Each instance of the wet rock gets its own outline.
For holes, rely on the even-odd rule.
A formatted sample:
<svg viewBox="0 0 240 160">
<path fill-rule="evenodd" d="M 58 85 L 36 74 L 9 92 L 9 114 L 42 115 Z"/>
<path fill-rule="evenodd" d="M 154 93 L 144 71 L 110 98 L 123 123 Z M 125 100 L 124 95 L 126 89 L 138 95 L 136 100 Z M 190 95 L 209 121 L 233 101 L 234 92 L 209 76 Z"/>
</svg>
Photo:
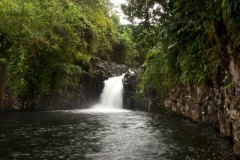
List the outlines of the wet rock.
<svg viewBox="0 0 240 160">
<path fill-rule="evenodd" d="M 72 86 L 65 86 L 60 89 L 54 90 L 50 94 L 46 94 L 36 95 L 33 101 L 34 105 L 34 110 L 69 109 L 75 109 L 86 108 L 90 106 L 94 103 L 97 102 L 102 91 L 104 85 L 103 81 L 113 76 L 120 75 L 124 73 L 128 70 L 126 66 L 122 64 L 118 64 L 111 62 L 104 61 L 99 58 L 92 58 L 90 67 L 89 71 L 84 72 L 79 78 L 79 84 Z M 4 104 L 8 110 L 15 111 L 20 110 L 21 103 L 17 97 L 15 97 L 11 94 L 7 94 L 8 97 L 5 98 Z"/>
<path fill-rule="evenodd" d="M 104 61 L 99 58 L 93 58 L 91 62 L 91 63 L 93 67 L 94 71 L 98 72 L 103 78 L 104 79 L 106 79 L 113 76 L 117 76 L 127 72 L 128 70 L 127 66 L 123 64 L 118 64 L 114 62 L 112 62 Z"/>
<path fill-rule="evenodd" d="M 141 71 L 135 70 L 126 74 L 124 78 L 124 103 L 127 108 L 148 111 L 156 113 L 159 108 L 164 108 L 170 112 L 176 113 L 192 120 L 196 122 L 203 123 L 214 126 L 215 128 L 219 129 L 219 132 L 226 137 L 231 138 L 234 143 L 234 152 L 240 160 L 240 94 L 239 85 L 232 86 L 231 83 L 230 78 L 227 71 L 225 78 L 224 78 L 220 88 L 216 86 L 201 88 L 194 84 L 190 84 L 183 86 L 172 88 L 163 100 L 164 104 L 159 107 L 159 101 L 156 95 L 151 91 L 146 95 L 141 95 L 138 86 L 139 81 L 138 80 L 139 75 L 141 75 Z"/>
<path fill-rule="evenodd" d="M 240 160 L 240 143 L 236 142 L 238 143 L 235 143 L 233 147 L 233 151 L 237 160 Z"/>
<path fill-rule="evenodd" d="M 144 111 L 157 113 L 160 111 L 161 107 L 159 107 L 160 103 L 159 99 L 155 96 L 156 92 L 153 90 L 154 91 L 149 91 L 149 95 L 146 96 L 140 89 L 139 84 L 140 80 L 140 76 L 142 75 L 144 65 L 142 67 L 136 70 L 129 70 L 125 75 L 123 81 L 124 91 L 123 95 L 123 99 L 124 107 L 127 109 L 136 110 L 140 110 Z"/>
<path fill-rule="evenodd" d="M 179 89 L 182 90 L 178 92 L 179 88 L 174 88 L 169 94 L 168 98 L 165 99 L 165 108 L 170 111 L 178 114 L 188 118 L 194 121 L 211 125 L 219 129 L 220 133 L 226 137 L 228 137 L 232 139 L 234 143 L 234 152 L 239 159 L 240 157 L 240 113 L 239 106 L 238 102 L 240 102 L 240 93 L 236 90 L 230 90 L 226 87 L 222 87 L 221 90 L 212 88 L 205 89 L 201 90 L 196 86 L 190 88 L 185 86 Z"/>
<path fill-rule="evenodd" d="M 235 121 L 240 117 L 240 113 L 236 110 L 234 109 L 229 111 L 230 119 L 231 121 Z"/>
<path fill-rule="evenodd" d="M 125 75 L 123 81 L 124 90 L 123 97 L 123 103 L 125 108 L 130 109 L 138 109 L 142 108 L 142 102 L 138 100 L 140 95 L 139 93 L 142 92 L 138 90 L 138 79 L 139 71 L 137 70 L 129 70 Z"/>
<path fill-rule="evenodd" d="M 240 119 L 236 120 L 233 124 L 233 138 L 235 143 L 239 143 L 240 145 Z"/>
</svg>

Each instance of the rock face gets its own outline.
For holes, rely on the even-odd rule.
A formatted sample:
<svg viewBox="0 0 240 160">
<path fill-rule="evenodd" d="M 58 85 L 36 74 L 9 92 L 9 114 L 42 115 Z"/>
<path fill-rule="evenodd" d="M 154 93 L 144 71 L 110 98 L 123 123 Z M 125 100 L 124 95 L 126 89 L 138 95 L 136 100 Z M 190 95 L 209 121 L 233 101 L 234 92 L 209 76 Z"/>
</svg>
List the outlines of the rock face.
<svg viewBox="0 0 240 160">
<path fill-rule="evenodd" d="M 122 64 L 118 64 L 114 62 L 102 61 L 102 60 L 98 58 L 94 58 L 93 60 L 92 58 L 92 64 L 93 68 L 98 76 L 100 76 L 104 79 L 106 79 L 113 76 L 117 76 L 127 72 L 128 71 L 128 67 L 127 69 L 126 65 Z"/>
<path fill-rule="evenodd" d="M 123 93 L 123 106 L 128 109 L 134 110 L 138 110 L 144 107 L 144 100 L 140 98 L 140 95 L 137 87 L 138 81 L 138 76 L 140 71 L 138 70 L 129 70 L 125 75 L 123 79 L 124 92 Z M 140 99 L 142 100 L 139 100 Z"/>
<path fill-rule="evenodd" d="M 80 83 L 76 86 L 72 87 L 68 86 L 64 86 L 62 89 L 54 90 L 51 94 L 41 95 L 36 96 L 34 100 L 34 106 L 33 110 L 41 110 L 62 109 L 75 109 L 86 108 L 92 105 L 97 102 L 102 91 L 103 87 L 103 81 L 108 78 L 114 76 L 121 75 L 127 71 L 127 67 L 124 65 L 120 65 L 113 62 L 109 62 L 103 61 L 98 58 L 93 58 L 91 63 L 92 67 L 92 73 L 84 73 L 80 78 Z M 15 111 L 20 110 L 21 105 L 20 101 L 16 96 L 15 98 L 10 92 L 4 101 L 5 110 Z"/>
<path fill-rule="evenodd" d="M 66 109 L 87 108 L 97 102 L 101 93 L 103 88 L 103 81 L 110 77 L 120 75 L 126 72 L 128 68 L 124 65 L 120 65 L 113 62 L 110 63 L 97 58 L 93 59 L 92 59 L 92 67 L 93 73 L 90 74 L 88 73 L 81 77 L 80 83 L 78 87 L 70 88 L 72 87 L 66 87 L 46 97 L 40 97 L 37 99 L 36 106 L 36 110 L 37 108 L 41 109 L 43 105 L 49 109 Z M 42 103 L 47 102 L 44 104 Z"/>
<path fill-rule="evenodd" d="M 208 89 L 202 90 L 195 86 L 195 87 L 186 89 L 182 88 L 177 88 L 172 91 L 169 96 L 165 101 L 165 107 L 170 111 L 176 112 L 178 114 L 191 119 L 194 121 L 211 125 L 219 129 L 220 133 L 225 136 L 233 140 L 234 144 L 234 152 L 236 156 L 240 158 L 240 111 L 239 113 L 240 92 L 236 90 L 232 90 L 223 86 L 220 90 L 214 89 Z"/>
<path fill-rule="evenodd" d="M 128 72 L 125 76 L 124 81 L 124 103 L 127 108 L 132 109 L 136 109 L 146 111 L 152 111 L 156 112 L 163 108 L 168 111 L 172 112 L 190 119 L 196 122 L 202 123 L 206 124 L 211 125 L 218 129 L 221 134 L 230 139 L 234 142 L 234 152 L 237 158 L 240 159 L 240 90 L 237 86 L 233 86 L 229 85 L 229 79 L 227 75 L 222 83 L 222 87 L 218 88 L 200 88 L 196 85 L 188 85 L 174 88 L 169 92 L 167 97 L 164 100 L 164 105 L 160 105 L 154 94 L 150 93 L 145 97 L 141 97 L 139 93 L 140 92 L 137 87 L 139 82 L 138 79 L 140 71 L 136 71 L 132 72 Z"/>
<path fill-rule="evenodd" d="M 129 70 L 125 75 L 123 81 L 124 91 L 123 95 L 123 99 L 124 107 L 127 109 L 136 110 L 140 110 L 150 112 L 158 113 L 162 108 L 159 107 L 159 100 L 154 96 L 154 93 L 150 94 L 152 96 L 144 96 L 142 92 L 139 88 L 138 86 L 140 79 L 139 79 L 142 73 L 143 69 L 144 68 L 140 68 L 137 70 Z"/>
</svg>

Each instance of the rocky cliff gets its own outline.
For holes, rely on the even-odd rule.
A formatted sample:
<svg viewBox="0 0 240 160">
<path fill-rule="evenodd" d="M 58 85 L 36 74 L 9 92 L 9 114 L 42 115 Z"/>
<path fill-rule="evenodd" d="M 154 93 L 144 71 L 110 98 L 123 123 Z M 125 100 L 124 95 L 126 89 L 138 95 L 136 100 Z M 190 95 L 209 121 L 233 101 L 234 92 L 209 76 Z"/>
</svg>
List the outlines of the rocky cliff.
<svg viewBox="0 0 240 160">
<path fill-rule="evenodd" d="M 129 70 L 125 75 L 123 81 L 124 91 L 123 95 L 123 99 L 124 107 L 127 109 L 136 110 L 140 110 L 144 111 L 157 113 L 163 109 L 164 108 L 159 107 L 160 105 L 159 100 L 157 96 L 155 96 L 155 92 L 153 91 L 150 93 L 148 93 L 148 96 L 144 95 L 140 88 L 139 87 L 140 80 L 142 73 L 143 69 L 141 66 L 141 68 L 134 70 Z"/>
<path fill-rule="evenodd" d="M 148 93 L 143 96 L 140 91 L 138 87 L 139 83 L 139 78 L 137 78 L 141 76 L 141 70 L 136 71 L 127 73 L 124 78 L 124 101 L 125 107 L 131 109 L 135 109 L 152 112 L 158 112 L 162 110 L 173 112 L 190 119 L 196 122 L 203 123 L 214 126 L 221 134 L 230 139 L 234 142 L 234 152 L 237 158 L 240 159 L 240 104 L 240 89 L 231 82 L 229 74 L 226 73 L 226 75 L 221 85 L 222 86 L 218 88 L 210 87 L 201 88 L 196 85 L 190 85 L 182 86 L 171 89 L 167 96 L 163 99 L 159 99 L 154 93 Z M 159 103 L 162 101 L 164 103 Z"/>
<path fill-rule="evenodd" d="M 127 68 L 125 65 L 117 64 L 114 62 L 110 62 L 104 61 L 98 58 L 93 58 L 91 62 L 92 71 L 83 73 L 80 78 L 78 86 L 64 86 L 60 89 L 53 90 L 50 94 L 38 95 L 34 98 L 33 102 L 34 106 L 31 110 L 41 110 L 62 109 L 72 109 L 87 108 L 98 100 L 100 94 L 103 88 L 103 81 L 108 78 L 112 76 L 119 75 L 126 72 Z M 16 111 L 21 110 L 21 103 L 20 99 L 12 94 L 10 89 L 8 89 L 8 92 L 6 92 L 3 102 L 4 109 L 9 111 L 16 110 Z M 26 105 L 23 110 L 30 110 Z"/>
</svg>

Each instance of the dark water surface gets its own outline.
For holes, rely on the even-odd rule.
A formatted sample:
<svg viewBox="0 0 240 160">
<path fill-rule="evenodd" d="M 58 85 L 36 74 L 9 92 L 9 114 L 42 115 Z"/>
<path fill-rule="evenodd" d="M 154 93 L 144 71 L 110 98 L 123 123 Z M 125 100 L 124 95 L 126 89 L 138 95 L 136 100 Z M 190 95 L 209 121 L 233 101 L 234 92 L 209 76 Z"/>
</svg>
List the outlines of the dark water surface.
<svg viewBox="0 0 240 160">
<path fill-rule="evenodd" d="M 60 159 L 67 160 L 233 160 L 231 145 L 212 129 L 205 126 L 198 125 L 178 117 L 174 117 L 163 115 L 154 115 L 141 112 L 98 113 L 85 111 L 63 111 L 49 112 L 27 113 L 8 113 L 0 114 L 0 160 L 56 160 Z"/>
</svg>

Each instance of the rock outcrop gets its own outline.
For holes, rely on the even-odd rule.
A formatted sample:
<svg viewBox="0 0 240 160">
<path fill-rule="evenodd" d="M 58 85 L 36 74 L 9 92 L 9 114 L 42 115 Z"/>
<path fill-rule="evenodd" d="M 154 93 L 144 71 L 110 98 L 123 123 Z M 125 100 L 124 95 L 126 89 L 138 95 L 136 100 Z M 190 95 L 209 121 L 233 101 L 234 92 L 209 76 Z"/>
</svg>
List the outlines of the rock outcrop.
<svg viewBox="0 0 240 160">
<path fill-rule="evenodd" d="M 123 99 L 124 107 L 127 109 L 136 110 L 140 110 L 150 112 L 158 113 L 163 108 L 159 107 L 159 104 L 160 106 L 158 98 L 156 96 L 152 96 L 154 95 L 154 93 L 150 93 L 151 96 L 145 96 L 139 87 L 140 79 L 141 74 L 142 76 L 143 67 L 142 67 L 136 70 L 129 70 L 125 75 L 123 81 L 124 91 L 123 95 Z"/>
<path fill-rule="evenodd" d="M 165 99 L 165 105 L 164 105 L 167 110 L 172 111 L 187 118 L 189 118 L 194 121 L 211 125 L 218 129 L 221 134 L 230 139 L 234 142 L 234 152 L 238 159 L 240 158 L 240 111 L 239 113 L 240 92 L 234 88 L 222 87 L 219 90 L 214 88 L 208 89 L 201 89 L 196 86 L 191 88 L 176 88 L 172 90 L 169 94 L 169 98 Z"/>
<path fill-rule="evenodd" d="M 234 152 L 237 158 L 240 159 L 240 90 L 237 86 L 233 86 L 227 74 L 219 88 L 210 87 L 206 88 L 201 88 L 196 85 L 189 85 L 178 87 L 171 89 L 166 98 L 159 100 L 153 93 L 148 93 L 148 95 L 142 96 L 141 92 L 138 88 L 139 82 L 138 77 L 141 76 L 139 71 L 129 72 L 125 75 L 124 82 L 124 103 L 127 108 L 131 109 L 147 111 L 155 113 L 162 110 L 172 112 L 190 119 L 196 122 L 211 125 L 218 129 L 221 134 L 226 137 L 230 139 L 234 142 Z M 163 104 L 158 103 L 163 100 Z"/>
<path fill-rule="evenodd" d="M 93 58 L 91 62 L 91 71 L 83 73 L 80 78 L 79 84 L 75 86 L 65 86 L 60 89 L 54 90 L 50 94 L 40 95 L 35 96 L 33 103 L 34 105 L 32 109 L 36 111 L 36 110 L 69 109 L 75 109 L 86 108 L 90 106 L 94 103 L 97 102 L 102 91 L 103 87 L 103 81 L 108 78 L 114 76 L 123 74 L 127 71 L 127 67 L 121 64 L 117 64 L 114 62 L 110 62 L 104 61 L 98 58 Z M 10 111 L 17 111 L 21 109 L 21 104 L 20 99 L 14 96 L 9 89 L 9 93 L 5 95 L 4 104 L 4 109 Z"/>
<path fill-rule="evenodd" d="M 128 109 L 135 110 L 142 110 L 143 107 L 145 107 L 143 98 L 142 100 L 140 92 L 137 87 L 138 81 L 138 76 L 140 71 L 138 70 L 129 70 L 125 75 L 123 81 L 124 90 L 123 95 L 123 106 Z"/>
</svg>

